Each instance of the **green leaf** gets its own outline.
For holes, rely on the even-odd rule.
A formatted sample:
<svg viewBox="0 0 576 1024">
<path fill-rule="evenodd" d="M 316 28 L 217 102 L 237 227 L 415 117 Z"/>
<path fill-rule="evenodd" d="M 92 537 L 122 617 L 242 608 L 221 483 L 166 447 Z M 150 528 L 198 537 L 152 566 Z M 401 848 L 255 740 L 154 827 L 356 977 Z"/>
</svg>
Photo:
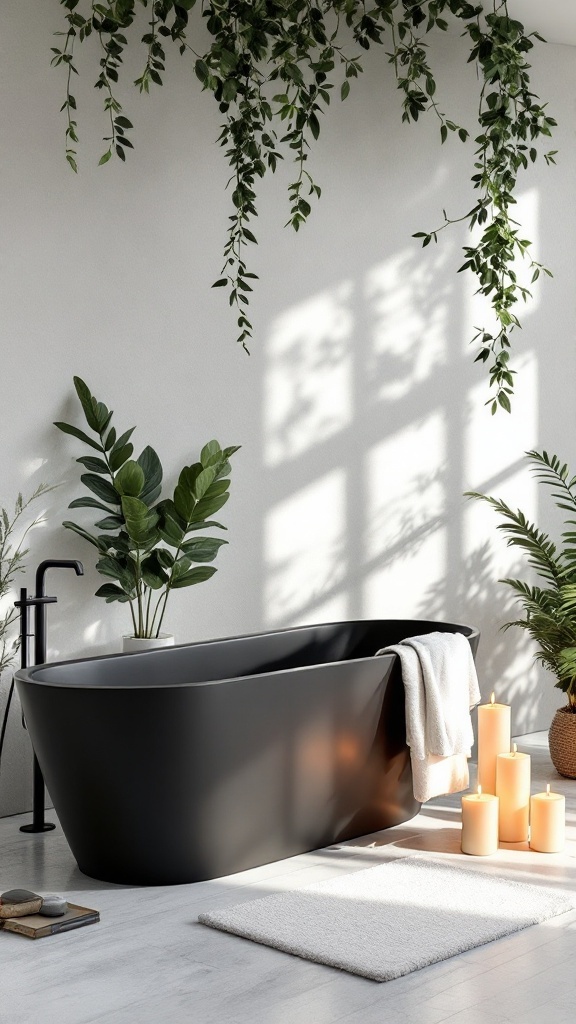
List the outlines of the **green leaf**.
<svg viewBox="0 0 576 1024">
<path fill-rule="evenodd" d="M 62 526 L 74 532 L 100 550 L 104 548 L 97 538 L 76 524 L 70 521 L 64 521 Z"/>
<path fill-rule="evenodd" d="M 169 579 L 168 574 L 163 567 L 159 558 L 159 552 L 154 551 L 142 561 L 141 566 L 142 577 L 146 585 L 154 590 L 160 589 L 168 583 Z"/>
<path fill-rule="evenodd" d="M 172 547 L 177 548 L 181 545 L 185 535 L 185 531 L 181 528 L 177 522 L 169 516 L 164 516 L 160 522 L 159 529 L 160 536 L 166 543 Z"/>
<path fill-rule="evenodd" d="M 183 555 L 174 562 L 172 569 L 170 581 L 170 585 L 173 586 L 176 580 L 182 577 L 187 573 L 191 566 L 191 560 Z"/>
<path fill-rule="evenodd" d="M 349 94 L 350 90 L 350 81 L 346 80 L 342 83 L 341 90 L 341 100 L 344 101 Z"/>
<path fill-rule="evenodd" d="M 188 523 L 186 532 L 196 531 L 211 528 L 216 528 L 227 531 L 228 528 L 224 525 L 214 520 L 202 520 L 201 522 L 193 523 Z"/>
<path fill-rule="evenodd" d="M 114 584 L 107 583 L 103 585 L 95 592 L 95 596 L 105 598 L 107 603 L 118 601 L 122 603 L 128 602 L 130 599 L 130 595 L 125 592 L 122 588 Z"/>
<path fill-rule="evenodd" d="M 233 71 L 237 67 L 239 55 L 234 52 L 223 47 L 220 51 L 220 60 L 223 68 L 227 71 Z"/>
<path fill-rule="evenodd" d="M 233 79 L 227 78 L 223 84 L 222 93 L 223 102 L 229 103 L 233 102 L 236 97 L 238 90 L 238 83 Z"/>
<path fill-rule="evenodd" d="M 186 523 L 190 521 L 195 504 L 195 499 L 192 491 L 186 486 L 179 483 L 175 489 L 173 498 L 176 509 L 179 515 Z"/>
<path fill-rule="evenodd" d="M 128 461 L 133 453 L 133 445 L 129 443 L 119 447 L 113 447 L 109 460 L 111 469 L 115 473 Z"/>
<path fill-rule="evenodd" d="M 119 470 L 114 479 L 114 486 L 119 495 L 137 498 L 142 491 L 145 481 L 144 473 L 140 465 L 136 461 L 128 460 Z"/>
<path fill-rule="evenodd" d="M 101 459 L 89 456 L 84 456 L 76 459 L 76 461 L 92 472 L 99 474 L 108 474 L 109 472 L 107 464 Z"/>
<path fill-rule="evenodd" d="M 222 450 L 217 440 L 210 440 L 202 449 L 200 455 L 200 462 L 204 468 L 213 464 L 218 461 L 222 456 Z"/>
<path fill-rule="evenodd" d="M 114 440 L 112 448 L 113 453 L 119 449 L 125 446 L 130 438 L 136 427 L 133 427 L 123 433 L 121 436 Z"/>
<path fill-rule="evenodd" d="M 95 410 L 96 403 L 92 396 L 90 391 L 87 385 L 80 377 L 74 376 L 73 380 L 77 395 L 81 403 L 88 424 L 95 432 L 99 432 L 98 419 Z"/>
<path fill-rule="evenodd" d="M 68 508 L 94 508 L 110 513 L 111 511 L 108 507 L 95 499 L 88 496 L 84 496 L 73 500 L 69 505 Z M 114 504 L 118 504 L 117 500 Z"/>
<path fill-rule="evenodd" d="M 115 443 L 116 439 L 116 431 L 114 427 L 111 427 L 107 435 L 104 446 L 104 450 L 107 452 L 112 448 Z"/>
<path fill-rule="evenodd" d="M 215 481 L 216 471 L 215 467 L 209 467 L 202 470 L 196 477 L 193 488 L 193 492 L 194 496 L 197 501 L 204 497 L 210 486 Z"/>
<path fill-rule="evenodd" d="M 320 130 L 320 123 L 317 117 L 314 113 L 311 113 L 309 117 L 309 126 L 314 139 L 316 140 L 319 138 Z"/>
<path fill-rule="evenodd" d="M 228 492 L 219 496 L 213 497 L 207 497 L 198 502 L 190 518 L 190 522 L 198 522 L 206 519 L 210 515 L 217 511 L 225 504 L 229 497 Z"/>
<path fill-rule="evenodd" d="M 110 504 L 119 505 L 120 501 L 118 494 L 113 486 L 109 482 L 94 474 L 81 474 L 81 480 L 83 484 L 100 498 Z"/>
<path fill-rule="evenodd" d="M 226 478 L 223 479 L 215 480 L 206 492 L 206 497 L 211 498 L 220 495 L 229 490 L 231 481 Z"/>
<path fill-rule="evenodd" d="M 156 554 L 160 564 L 163 568 L 170 569 L 174 563 L 174 556 L 168 549 L 164 548 L 157 548 Z"/>
<path fill-rule="evenodd" d="M 228 543 L 227 541 L 219 538 L 199 537 L 185 542 L 182 546 L 183 553 L 193 562 L 209 562 L 214 560 L 221 546 Z"/>
<path fill-rule="evenodd" d="M 150 505 L 159 496 L 163 475 L 163 467 L 157 454 L 151 446 L 147 446 L 138 458 L 137 461 L 144 474 L 144 485 L 140 497 L 146 504 Z"/>
<path fill-rule="evenodd" d="M 157 526 L 159 517 L 155 511 L 149 509 L 144 503 L 134 496 L 122 496 L 122 509 L 126 524 L 126 530 L 131 540 L 139 547 L 144 547 L 155 540 L 159 536 Z"/>
<path fill-rule="evenodd" d="M 112 416 L 112 412 L 108 410 L 104 403 L 99 402 L 95 402 L 94 407 L 94 411 L 98 426 L 98 430 L 101 435 L 105 432 Z"/>
<path fill-rule="evenodd" d="M 196 499 L 194 491 L 197 477 L 203 472 L 202 466 L 199 462 L 193 465 L 182 469 L 174 492 L 174 496 L 173 500 L 175 509 L 184 522 L 189 522 L 196 503 Z"/>
<path fill-rule="evenodd" d="M 196 75 L 202 83 L 206 86 L 210 73 L 209 69 L 206 63 L 203 60 L 199 59 L 195 63 L 195 71 Z"/>
<path fill-rule="evenodd" d="M 185 524 L 180 517 L 172 500 L 166 499 L 159 503 L 156 509 L 159 516 L 159 527 L 160 535 L 165 542 L 171 546 L 178 548 L 184 539 L 185 533 Z"/>
<path fill-rule="evenodd" d="M 498 401 L 501 407 L 504 408 L 507 412 L 511 413 L 511 404 L 508 395 L 503 391 L 498 392 Z"/>
<path fill-rule="evenodd" d="M 96 569 L 101 574 L 115 579 L 119 579 L 125 576 L 126 568 L 124 564 L 111 555 L 107 554 L 96 563 Z"/>
<path fill-rule="evenodd" d="M 182 588 L 203 582 L 212 577 L 217 570 L 213 567 L 206 566 L 191 569 L 182 576 L 181 576 L 171 584 L 172 589 L 177 589 Z"/>
<path fill-rule="evenodd" d="M 239 445 L 231 446 L 224 449 L 223 452 L 224 458 L 227 460 L 236 452 L 242 447 Z"/>
<path fill-rule="evenodd" d="M 120 529 L 124 524 L 124 520 L 122 516 L 111 515 L 94 523 L 95 527 L 102 530 L 111 530 L 109 531 Z"/>
<path fill-rule="evenodd" d="M 103 451 L 102 446 L 91 438 L 81 430 L 67 423 L 57 421 L 52 424 L 65 433 L 75 437 L 97 451 Z"/>
</svg>

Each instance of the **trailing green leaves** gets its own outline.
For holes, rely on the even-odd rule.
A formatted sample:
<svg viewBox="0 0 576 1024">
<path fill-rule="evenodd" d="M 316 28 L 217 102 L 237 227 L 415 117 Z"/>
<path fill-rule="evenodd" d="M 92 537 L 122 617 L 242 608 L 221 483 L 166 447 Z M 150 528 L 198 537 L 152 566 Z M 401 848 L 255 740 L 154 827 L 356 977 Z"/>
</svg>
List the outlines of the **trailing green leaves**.
<svg viewBox="0 0 576 1024">
<path fill-rule="evenodd" d="M 551 277 L 551 272 L 531 255 L 531 242 L 520 235 L 519 226 L 512 216 L 518 175 L 537 159 L 538 142 L 549 137 L 556 124 L 532 90 L 526 56 L 533 47 L 535 34 L 527 36 L 521 23 L 509 17 L 505 0 L 493 0 L 482 19 L 478 8 L 472 11 L 469 4 L 450 0 L 449 6 L 452 13 L 463 22 L 471 43 L 470 61 L 477 65 L 481 85 L 479 115 L 480 134 L 476 138 L 475 162 L 472 184 L 479 194 L 473 206 L 463 217 L 451 218 L 443 210 L 444 222 L 432 232 L 418 232 L 414 237 L 422 238 L 423 246 L 438 240 L 439 231 L 458 221 L 468 221 L 470 229 L 483 228 L 477 242 L 464 247 L 465 260 L 458 272 L 471 271 L 478 281 L 478 293 L 489 299 L 495 322 L 493 329 L 477 328 L 471 342 L 479 344 L 475 360 L 487 365 L 493 396 L 486 402 L 494 415 L 500 408 L 510 413 L 515 372 L 509 364 L 512 331 L 521 326 L 516 310 L 518 300 L 527 301 L 532 292 L 518 280 L 515 262 L 518 256 L 526 261 L 532 284 L 542 272 Z M 554 163 L 555 150 L 544 153 L 546 163 Z M 457 126 L 444 122 L 453 131 Z"/>
<path fill-rule="evenodd" d="M 416 122 L 430 110 L 437 119 L 442 146 L 453 136 L 465 144 L 471 133 L 444 113 L 437 95 L 437 84 L 428 57 L 428 35 L 448 30 L 451 21 L 462 28 L 470 45 L 469 59 L 479 80 L 479 108 L 472 182 L 478 198 L 464 216 L 449 217 L 445 211 L 439 228 L 414 234 L 426 248 L 447 227 L 461 220 L 482 231 L 478 240 L 464 247 L 465 260 L 459 270 L 472 272 L 494 315 L 494 327 L 475 328 L 476 360 L 486 365 L 493 394 L 489 401 L 492 411 L 510 411 L 515 372 L 509 365 L 512 332 L 520 325 L 516 303 L 529 299 L 530 289 L 516 278 L 515 258 L 525 258 L 532 284 L 541 273 L 551 273 L 531 255 L 531 246 L 512 217 L 518 175 L 536 161 L 540 144 L 557 124 L 532 90 L 527 57 L 539 34 L 526 34 L 521 23 L 509 16 L 506 0 L 472 3 L 467 0 L 376 0 L 371 7 L 359 0 L 208 0 L 197 8 L 211 42 L 204 54 L 197 53 L 187 41 L 188 20 L 196 0 L 61 0 L 67 27 L 59 46 L 52 48 L 52 63 L 66 72 L 66 160 L 77 171 L 76 101 L 70 84 L 77 73 L 75 47 L 93 34 L 101 43 L 96 87 L 102 92 L 109 127 L 101 165 L 115 156 L 124 161 L 132 145 L 129 135 L 133 125 L 123 112 L 115 91 L 131 29 L 141 34 L 135 14 L 138 6 L 151 14 L 140 40 L 145 49 L 145 66 L 134 83 L 144 93 L 164 82 L 167 43 L 175 43 L 181 55 L 190 56 L 201 87 L 212 94 L 223 119 L 218 140 L 230 169 L 231 212 L 221 271 L 212 287 L 225 288 L 236 319 L 237 341 L 248 352 L 253 330 L 248 308 L 257 276 L 249 270 L 247 253 L 256 242 L 257 184 L 268 172 L 274 173 L 280 160 L 290 159 L 295 169 L 288 186 L 289 213 L 286 223 L 298 232 L 306 223 L 321 192 L 310 171 L 308 158 L 335 90 L 344 102 L 362 70 L 362 52 L 383 44 L 397 79 L 404 122 Z M 106 452 L 119 445 L 112 459 L 115 472 L 133 453 L 106 437 Z M 158 483 L 143 492 L 148 504 L 156 500 Z M 547 164 L 554 163 L 556 149 L 543 153 Z M 97 413 L 88 407 L 87 415 L 93 419 Z"/>
<path fill-rule="evenodd" d="M 79 496 L 70 503 L 70 508 L 90 508 L 106 514 L 94 524 L 103 533 L 95 535 L 76 522 L 66 521 L 63 525 L 94 546 L 100 555 L 95 567 L 108 581 L 95 592 L 109 603 L 116 601 L 130 604 L 135 636 L 157 636 L 161 628 L 170 591 L 207 581 L 217 569 L 203 564 L 214 560 L 225 540 L 196 535 L 196 531 L 226 527 L 208 517 L 228 500 L 230 460 L 238 445 L 222 449 L 216 440 L 209 441 L 201 450 L 199 461 L 183 468 L 172 497 L 160 500 L 163 471 L 158 454 L 149 445 L 133 460 L 132 428 L 118 436 L 111 422 L 112 414 L 104 404 L 96 400 L 83 380 L 75 376 L 74 384 L 88 427 L 97 437 L 96 441 L 75 426 L 58 421 L 54 424 L 64 433 L 81 441 L 101 454 L 82 456 L 76 461 L 91 472 L 81 474 L 81 481 L 91 494 Z"/>
</svg>

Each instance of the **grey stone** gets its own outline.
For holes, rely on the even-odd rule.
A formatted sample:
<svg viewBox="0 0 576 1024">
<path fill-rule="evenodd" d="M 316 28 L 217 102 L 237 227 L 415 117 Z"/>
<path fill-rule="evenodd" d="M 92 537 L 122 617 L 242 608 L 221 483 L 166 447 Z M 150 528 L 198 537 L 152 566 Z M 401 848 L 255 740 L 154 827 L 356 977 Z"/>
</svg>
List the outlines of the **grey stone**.
<svg viewBox="0 0 576 1024">
<path fill-rule="evenodd" d="M 39 915 L 50 917 L 58 917 L 64 915 L 68 908 L 67 902 L 62 896 L 51 894 L 43 897 L 42 905 L 39 911 Z"/>
<path fill-rule="evenodd" d="M 6 904 L 10 904 L 28 902 L 40 898 L 37 894 L 25 889 L 13 889 L 0 894 L 0 901 Z"/>
</svg>

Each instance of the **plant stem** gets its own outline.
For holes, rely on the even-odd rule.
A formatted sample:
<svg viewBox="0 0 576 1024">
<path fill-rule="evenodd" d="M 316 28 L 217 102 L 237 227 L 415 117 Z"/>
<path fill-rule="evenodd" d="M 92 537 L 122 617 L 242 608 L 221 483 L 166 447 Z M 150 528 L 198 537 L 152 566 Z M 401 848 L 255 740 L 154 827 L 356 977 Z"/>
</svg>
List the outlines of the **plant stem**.
<svg viewBox="0 0 576 1024">
<path fill-rule="evenodd" d="M 162 610 L 160 616 L 156 633 L 157 638 L 161 629 L 164 616 L 165 615 L 166 607 L 169 591 L 168 587 L 167 587 L 163 596 L 163 603 Z"/>
<path fill-rule="evenodd" d="M 133 623 L 134 632 L 134 636 L 137 636 L 137 626 L 136 619 L 133 606 L 133 601 L 128 602 Z"/>
<path fill-rule="evenodd" d="M 141 566 L 140 552 L 137 548 L 136 555 L 136 576 L 137 580 L 136 584 L 138 615 L 138 631 L 137 636 L 142 638 L 144 627 L 144 620 L 142 598 L 142 589 Z"/>
<path fill-rule="evenodd" d="M 146 605 L 146 637 L 150 636 L 150 613 L 152 593 L 152 589 L 148 587 L 148 593 Z"/>
</svg>

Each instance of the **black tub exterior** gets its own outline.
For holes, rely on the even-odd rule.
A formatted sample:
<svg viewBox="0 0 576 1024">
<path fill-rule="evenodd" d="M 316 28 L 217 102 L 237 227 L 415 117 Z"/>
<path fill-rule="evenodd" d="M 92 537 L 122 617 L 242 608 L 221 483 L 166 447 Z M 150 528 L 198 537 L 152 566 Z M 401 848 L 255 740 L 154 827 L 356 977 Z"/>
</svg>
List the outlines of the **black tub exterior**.
<svg viewBox="0 0 576 1024">
<path fill-rule="evenodd" d="M 413 796 L 409 753 L 405 740 L 404 693 L 394 654 L 374 657 L 375 651 L 408 636 L 438 630 L 463 631 L 475 652 L 479 634 L 468 626 L 422 621 L 365 620 L 304 627 L 146 652 L 50 664 L 17 672 L 16 679 L 31 739 L 68 842 L 83 873 L 110 882 L 143 885 L 186 883 L 217 877 L 395 825 L 412 817 L 420 808 Z"/>
</svg>

